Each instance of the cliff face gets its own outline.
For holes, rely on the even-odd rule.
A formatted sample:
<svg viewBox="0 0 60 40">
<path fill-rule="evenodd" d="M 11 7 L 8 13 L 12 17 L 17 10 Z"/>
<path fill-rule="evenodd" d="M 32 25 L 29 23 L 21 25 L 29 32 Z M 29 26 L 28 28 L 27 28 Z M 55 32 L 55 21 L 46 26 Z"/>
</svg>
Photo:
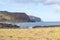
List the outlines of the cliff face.
<svg viewBox="0 0 60 40">
<path fill-rule="evenodd" d="M 0 22 L 29 22 L 30 20 L 29 16 L 24 13 L 13 12 L 1 11 L 0 12 Z"/>
<path fill-rule="evenodd" d="M 31 22 L 41 22 L 41 19 L 37 17 L 33 16 L 29 16 Z"/>
</svg>

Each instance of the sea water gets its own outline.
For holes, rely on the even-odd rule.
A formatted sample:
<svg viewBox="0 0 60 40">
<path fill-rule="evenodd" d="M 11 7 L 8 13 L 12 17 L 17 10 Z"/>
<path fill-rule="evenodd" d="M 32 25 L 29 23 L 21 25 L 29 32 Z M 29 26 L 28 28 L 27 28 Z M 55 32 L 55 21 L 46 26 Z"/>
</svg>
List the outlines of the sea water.
<svg viewBox="0 0 60 40">
<path fill-rule="evenodd" d="M 35 26 L 47 26 L 56 25 L 60 25 L 60 22 L 0 22 L 1 23 L 13 24 L 14 25 L 20 26 L 20 28 L 31 28 Z"/>
</svg>

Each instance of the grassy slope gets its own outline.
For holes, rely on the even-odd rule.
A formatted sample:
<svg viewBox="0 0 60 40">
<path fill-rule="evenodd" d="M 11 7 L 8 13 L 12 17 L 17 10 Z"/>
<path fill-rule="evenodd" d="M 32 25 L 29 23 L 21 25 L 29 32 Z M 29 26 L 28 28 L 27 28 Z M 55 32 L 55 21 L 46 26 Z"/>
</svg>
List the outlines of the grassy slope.
<svg viewBox="0 0 60 40">
<path fill-rule="evenodd" d="M 60 27 L 51 27 L 49 28 L 38 28 L 26 29 L 0 29 L 0 40 L 60 40 Z"/>
</svg>

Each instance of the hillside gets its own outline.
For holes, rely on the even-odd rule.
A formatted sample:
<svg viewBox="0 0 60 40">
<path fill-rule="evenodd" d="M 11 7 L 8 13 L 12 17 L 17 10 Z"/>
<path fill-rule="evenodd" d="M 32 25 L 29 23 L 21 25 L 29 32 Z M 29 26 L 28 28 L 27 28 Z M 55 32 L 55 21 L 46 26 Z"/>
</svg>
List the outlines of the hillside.
<svg viewBox="0 0 60 40">
<path fill-rule="evenodd" d="M 30 20 L 29 16 L 25 13 L 17 12 L 10 12 L 4 11 L 0 11 L 0 22 L 29 22 Z"/>
</svg>

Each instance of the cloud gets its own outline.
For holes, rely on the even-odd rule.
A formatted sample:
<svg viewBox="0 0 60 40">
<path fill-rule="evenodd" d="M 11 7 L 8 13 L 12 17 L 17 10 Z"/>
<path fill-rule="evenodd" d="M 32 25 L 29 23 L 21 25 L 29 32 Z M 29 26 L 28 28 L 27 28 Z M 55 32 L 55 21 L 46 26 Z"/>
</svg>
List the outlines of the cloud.
<svg viewBox="0 0 60 40">
<path fill-rule="evenodd" d="M 50 4 L 60 4 L 60 0 L 14 0 L 12 1 L 19 2 L 23 2 L 21 3 L 26 2 L 30 2 L 39 3 Z"/>
<path fill-rule="evenodd" d="M 1 4 L 10 4 L 8 5 L 12 4 L 10 5 L 14 4 L 23 3 L 41 3 L 45 5 L 54 5 L 52 7 L 56 9 L 60 9 L 60 0 L 1 0 L 0 3 Z"/>
<path fill-rule="evenodd" d="M 3 4 L 7 4 L 13 1 L 9 0 L 0 0 L 0 4 L 5 5 Z"/>
<path fill-rule="evenodd" d="M 26 2 L 29 3 L 29 2 L 36 3 L 41 3 L 45 5 L 52 5 L 53 8 L 56 9 L 60 10 L 60 0 L 15 0 L 13 1 L 17 2 L 21 3 L 19 2 L 26 3 Z"/>
<path fill-rule="evenodd" d="M 14 0 L 15 2 L 22 3 L 32 3 L 30 2 L 36 3 L 37 1 L 37 3 L 41 1 L 42 0 Z"/>
<path fill-rule="evenodd" d="M 54 9 L 59 10 L 60 10 L 60 5 L 56 4 L 54 5 L 52 5 Z"/>
<path fill-rule="evenodd" d="M 31 2 L 35 3 L 39 3 L 50 4 L 60 4 L 60 0 L 0 0 L 0 2 L 5 2 L 3 3 L 9 2 L 7 3 L 11 2 L 20 3 L 31 3 Z"/>
<path fill-rule="evenodd" d="M 60 0 L 47 0 L 41 3 L 44 3 L 42 4 L 50 5 L 56 10 L 60 10 Z"/>
</svg>

